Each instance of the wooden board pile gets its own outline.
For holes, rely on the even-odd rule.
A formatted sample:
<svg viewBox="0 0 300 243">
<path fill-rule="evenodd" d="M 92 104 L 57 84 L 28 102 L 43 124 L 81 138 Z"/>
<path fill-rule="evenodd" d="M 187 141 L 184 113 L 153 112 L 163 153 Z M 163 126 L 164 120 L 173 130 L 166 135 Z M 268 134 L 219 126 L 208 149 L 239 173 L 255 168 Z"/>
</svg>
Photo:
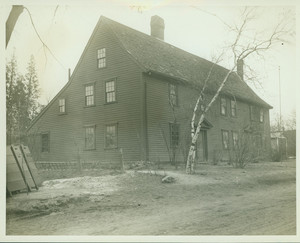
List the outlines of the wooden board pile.
<svg viewBox="0 0 300 243">
<path fill-rule="evenodd" d="M 41 180 L 38 174 L 38 172 L 31 155 L 28 147 L 23 145 L 10 145 L 12 146 L 7 146 L 6 151 L 7 164 L 6 171 L 6 185 L 7 191 L 11 196 L 13 191 L 14 192 L 27 190 L 26 191 L 31 193 L 32 189 L 38 190 L 38 188 L 41 184 Z"/>
</svg>

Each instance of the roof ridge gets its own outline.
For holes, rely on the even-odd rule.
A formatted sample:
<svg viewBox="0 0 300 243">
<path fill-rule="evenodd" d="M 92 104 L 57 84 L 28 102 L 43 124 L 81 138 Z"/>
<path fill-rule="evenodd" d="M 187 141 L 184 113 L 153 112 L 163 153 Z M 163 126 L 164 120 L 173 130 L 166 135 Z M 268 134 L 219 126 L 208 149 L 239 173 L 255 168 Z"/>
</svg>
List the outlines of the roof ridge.
<svg viewBox="0 0 300 243">
<path fill-rule="evenodd" d="M 102 15 L 100 18 L 101 19 L 102 17 L 105 21 L 109 21 L 114 23 L 112 24 L 116 24 L 129 29 L 140 34 L 147 36 L 147 38 L 150 38 L 155 41 L 162 43 L 163 45 L 167 45 L 171 47 L 184 52 L 195 57 L 207 62 L 209 62 L 212 64 L 214 64 L 221 67 L 222 68 L 227 70 L 228 69 L 218 64 L 206 59 L 195 54 L 178 47 L 162 40 L 160 40 L 160 39 L 143 32 L 135 29 L 129 26 L 123 24 L 107 17 Z M 110 24 L 109 22 L 108 24 Z"/>
<path fill-rule="evenodd" d="M 185 80 L 189 82 L 201 84 L 205 77 L 204 77 L 213 64 L 214 66 L 214 80 L 217 82 L 210 84 L 213 86 L 218 83 L 218 81 L 223 73 L 231 70 L 214 62 L 213 62 L 166 42 L 152 36 L 111 19 L 101 15 L 102 18 L 114 33 L 124 49 L 128 52 L 135 62 L 149 71 L 158 73 L 172 77 L 176 79 Z M 226 87 L 225 86 L 221 93 L 225 93 L 233 87 L 236 96 L 254 103 L 257 103 L 266 106 L 271 107 L 270 105 L 257 95 L 247 83 L 237 78 L 238 77 L 236 71 L 233 71 L 231 80 L 228 80 Z"/>
<path fill-rule="evenodd" d="M 125 47 L 121 40 L 120 39 L 117 35 L 115 31 L 110 25 L 109 23 L 106 23 L 107 25 L 113 33 L 120 44 L 122 49 L 124 49 L 125 52 L 128 53 L 132 60 L 144 71 L 148 71 L 146 67 L 144 66 L 137 60 L 136 59 Z M 116 23 L 121 24 L 117 22 L 106 17 L 102 15 L 99 20 L 99 22 L 102 21 L 112 21 Z M 128 26 L 124 25 L 125 26 L 127 27 Z M 129 26 L 128 28 L 130 28 Z M 134 30 L 133 28 L 132 30 Z"/>
</svg>

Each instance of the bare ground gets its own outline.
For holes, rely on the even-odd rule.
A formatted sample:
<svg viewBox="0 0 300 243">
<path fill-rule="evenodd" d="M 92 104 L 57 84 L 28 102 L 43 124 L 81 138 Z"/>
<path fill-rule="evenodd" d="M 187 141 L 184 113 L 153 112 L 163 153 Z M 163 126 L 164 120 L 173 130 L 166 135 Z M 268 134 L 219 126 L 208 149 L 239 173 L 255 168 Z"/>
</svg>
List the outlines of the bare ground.
<svg viewBox="0 0 300 243">
<path fill-rule="evenodd" d="M 264 163 L 252 164 L 244 169 L 235 169 L 227 165 L 199 165 L 197 175 L 186 175 L 183 170 L 173 171 L 167 171 L 166 174 L 172 176 L 176 179 L 175 183 L 167 184 L 161 183 L 162 176 L 165 172 L 142 173 L 131 171 L 121 174 L 97 176 L 88 176 L 46 181 L 38 192 L 28 194 L 22 193 L 7 199 L 7 235 L 296 235 L 296 183 L 295 160 L 278 163 Z"/>
</svg>

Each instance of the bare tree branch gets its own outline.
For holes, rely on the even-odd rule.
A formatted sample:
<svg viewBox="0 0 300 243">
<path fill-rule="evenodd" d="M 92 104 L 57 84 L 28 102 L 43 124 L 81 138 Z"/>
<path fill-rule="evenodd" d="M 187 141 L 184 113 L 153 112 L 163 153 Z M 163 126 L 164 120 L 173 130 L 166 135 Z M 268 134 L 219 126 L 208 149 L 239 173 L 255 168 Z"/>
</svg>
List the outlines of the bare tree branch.
<svg viewBox="0 0 300 243">
<path fill-rule="evenodd" d="M 226 26 L 231 30 L 234 30 L 234 28 L 227 23 L 221 18 L 217 15 L 208 11 L 202 9 L 192 5 L 190 5 L 190 7 L 194 8 L 207 14 L 211 15 L 215 17 L 219 20 Z"/>
<path fill-rule="evenodd" d="M 23 11 L 24 7 L 21 5 L 13 5 L 13 6 L 10 13 L 8 18 L 6 22 L 6 48 L 10 40 L 10 38 L 16 23 L 19 17 Z"/>
<path fill-rule="evenodd" d="M 228 70 L 225 76 L 222 81 L 219 85 L 215 93 L 210 101 L 200 116 L 197 124 L 196 131 L 194 126 L 196 117 L 196 113 L 200 103 L 203 99 L 205 91 L 207 81 L 211 75 L 212 68 L 209 72 L 204 86 L 200 92 L 199 96 L 196 102 L 192 116 L 191 123 L 191 145 L 188 153 L 186 167 L 186 173 L 194 173 L 195 153 L 197 140 L 201 129 L 201 125 L 204 120 L 206 114 L 211 108 L 213 104 L 219 96 L 229 78 L 230 74 L 233 73 L 237 66 L 238 60 L 243 60 L 243 61 L 251 55 L 256 54 L 260 57 L 262 56 L 262 52 L 268 50 L 274 45 L 282 40 L 284 36 L 290 32 L 286 29 L 286 25 L 280 22 L 276 25 L 274 29 L 267 38 L 258 38 L 258 35 L 256 34 L 249 40 L 248 36 L 244 35 L 245 31 L 249 31 L 249 24 L 255 17 L 254 12 L 254 8 L 245 8 L 242 14 L 242 21 L 240 25 L 236 25 L 233 27 L 229 26 L 221 20 L 227 27 L 236 34 L 232 44 L 229 47 L 232 53 L 234 59 L 232 67 Z M 248 67 L 248 68 L 251 74 L 255 71 Z M 254 77 L 248 77 L 248 79 L 254 81 Z M 258 81 L 255 85 L 261 85 Z M 218 16 L 212 14 L 210 15 L 216 16 L 220 20 Z M 247 37 L 248 41 L 243 40 Z M 200 9 L 201 11 L 206 12 L 204 11 Z"/>
<path fill-rule="evenodd" d="M 66 69 L 65 67 L 56 57 L 47 45 L 43 40 L 40 35 L 36 28 L 36 27 L 32 18 L 32 17 L 31 13 L 27 7 L 24 7 L 24 8 L 27 12 L 29 15 L 31 23 L 36 34 L 43 45 L 44 50 L 45 48 L 44 52 L 45 54 L 45 50 L 49 50 L 48 51 L 57 62 L 65 69 Z"/>
</svg>

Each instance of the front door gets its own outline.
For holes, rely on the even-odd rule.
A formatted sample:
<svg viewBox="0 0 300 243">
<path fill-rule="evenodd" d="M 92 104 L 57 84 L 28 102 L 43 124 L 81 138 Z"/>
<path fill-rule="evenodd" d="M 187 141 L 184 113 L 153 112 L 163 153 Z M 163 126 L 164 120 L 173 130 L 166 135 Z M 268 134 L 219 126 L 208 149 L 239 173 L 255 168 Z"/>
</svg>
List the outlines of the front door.
<svg viewBox="0 0 300 243">
<path fill-rule="evenodd" d="M 208 153 L 207 136 L 207 130 L 201 130 L 199 136 L 197 146 L 197 157 L 199 161 L 204 162 L 208 160 Z"/>
</svg>

